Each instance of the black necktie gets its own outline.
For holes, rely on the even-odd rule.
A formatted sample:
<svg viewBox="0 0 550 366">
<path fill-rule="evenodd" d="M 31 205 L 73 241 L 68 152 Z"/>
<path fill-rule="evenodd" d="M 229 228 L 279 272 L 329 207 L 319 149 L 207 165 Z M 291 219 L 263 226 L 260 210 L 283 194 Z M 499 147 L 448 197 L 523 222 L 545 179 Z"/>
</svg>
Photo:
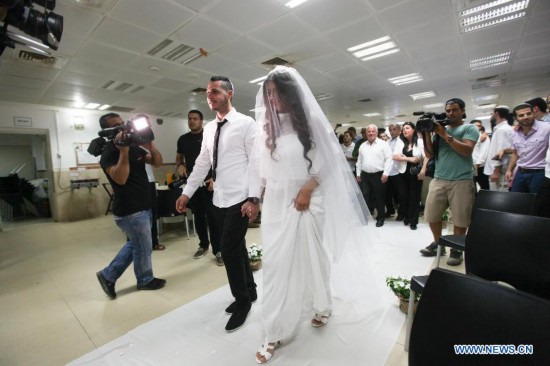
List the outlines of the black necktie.
<svg viewBox="0 0 550 366">
<path fill-rule="evenodd" d="M 215 182 L 216 179 L 216 173 L 218 153 L 218 148 L 220 131 L 223 125 L 228 122 L 226 118 L 222 121 L 217 123 L 217 129 L 215 134 L 214 143 L 213 157 L 212 168 L 212 177 Z"/>
</svg>

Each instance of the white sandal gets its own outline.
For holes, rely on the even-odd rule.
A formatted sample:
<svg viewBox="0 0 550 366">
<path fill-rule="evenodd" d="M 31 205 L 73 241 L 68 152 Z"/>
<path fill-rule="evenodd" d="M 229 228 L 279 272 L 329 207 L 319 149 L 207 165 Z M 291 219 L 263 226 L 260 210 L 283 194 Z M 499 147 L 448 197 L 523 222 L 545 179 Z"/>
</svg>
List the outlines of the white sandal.
<svg viewBox="0 0 550 366">
<path fill-rule="evenodd" d="M 268 362 L 272 357 L 274 352 L 275 347 L 282 344 L 281 340 L 276 342 L 274 343 L 269 343 L 267 342 L 260 347 L 257 352 L 256 357 L 256 362 L 259 364 L 264 364 Z M 260 357 L 262 357 L 266 360 L 263 363 Z"/>
<path fill-rule="evenodd" d="M 315 314 L 314 318 L 311 321 L 312 326 L 316 328 L 322 327 L 326 325 L 330 316 L 330 314 Z"/>
</svg>

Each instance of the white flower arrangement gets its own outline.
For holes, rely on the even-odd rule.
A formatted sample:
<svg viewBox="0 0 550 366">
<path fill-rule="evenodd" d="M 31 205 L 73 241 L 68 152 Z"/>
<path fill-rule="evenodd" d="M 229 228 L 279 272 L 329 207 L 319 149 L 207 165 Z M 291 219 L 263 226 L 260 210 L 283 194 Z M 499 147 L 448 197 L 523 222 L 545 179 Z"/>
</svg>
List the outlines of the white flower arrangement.
<svg viewBox="0 0 550 366">
<path fill-rule="evenodd" d="M 408 299 L 410 295 L 410 280 L 411 276 L 407 277 L 403 276 L 387 276 L 386 279 L 386 284 L 392 291 L 396 296 L 406 299 Z M 420 293 L 415 293 L 415 299 L 417 302 L 420 297 Z"/>
<path fill-rule="evenodd" d="M 247 248 L 249 260 L 252 261 L 257 261 L 261 260 L 262 254 L 262 247 L 257 245 L 256 243 L 252 243 L 249 248 Z"/>
</svg>

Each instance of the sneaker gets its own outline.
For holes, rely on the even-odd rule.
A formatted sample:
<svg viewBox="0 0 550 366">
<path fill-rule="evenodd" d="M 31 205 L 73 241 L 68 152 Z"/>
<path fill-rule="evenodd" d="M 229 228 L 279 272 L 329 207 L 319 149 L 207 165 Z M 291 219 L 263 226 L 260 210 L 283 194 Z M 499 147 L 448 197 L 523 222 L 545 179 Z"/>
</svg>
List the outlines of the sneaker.
<svg viewBox="0 0 550 366">
<path fill-rule="evenodd" d="M 109 298 L 114 299 L 116 298 L 115 285 L 115 283 L 111 282 L 104 278 L 101 272 L 97 272 L 96 275 L 100 284 L 102 288 Z"/>
<path fill-rule="evenodd" d="M 450 255 L 447 261 L 447 265 L 452 266 L 456 266 L 460 265 L 463 261 L 463 259 L 462 252 L 457 250 L 451 249 L 450 254 Z"/>
<path fill-rule="evenodd" d="M 219 266 L 224 266 L 224 262 L 221 255 L 221 252 L 218 252 L 215 257 L 216 263 Z"/>
<path fill-rule="evenodd" d="M 432 257 L 437 255 L 437 251 L 438 245 L 434 242 L 433 241 L 430 245 L 425 248 L 420 250 L 420 253 L 424 256 L 428 257 Z M 446 255 L 446 251 L 444 247 L 441 252 L 441 256 Z"/>
<path fill-rule="evenodd" d="M 198 259 L 204 256 L 205 256 L 208 251 L 209 250 L 201 247 L 199 247 L 199 248 L 194 255 L 194 259 Z"/>
<path fill-rule="evenodd" d="M 156 290 L 160 289 L 164 287 L 166 283 L 166 280 L 157 278 L 152 278 L 154 279 L 144 285 L 137 285 L 137 289 L 140 290 Z"/>
</svg>

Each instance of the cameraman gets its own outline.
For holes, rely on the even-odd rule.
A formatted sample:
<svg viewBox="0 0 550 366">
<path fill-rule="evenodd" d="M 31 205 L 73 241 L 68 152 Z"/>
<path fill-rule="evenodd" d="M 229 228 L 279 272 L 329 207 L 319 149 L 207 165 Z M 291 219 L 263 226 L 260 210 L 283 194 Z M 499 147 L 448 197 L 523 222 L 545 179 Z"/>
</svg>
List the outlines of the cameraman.
<svg viewBox="0 0 550 366">
<path fill-rule="evenodd" d="M 454 235 L 464 235 L 471 220 L 471 215 L 475 194 L 475 189 L 473 181 L 473 162 L 472 155 L 474 147 L 479 138 L 479 133 L 475 125 L 464 124 L 465 112 L 465 104 L 463 100 L 456 98 L 446 101 L 445 108 L 448 126 L 444 127 L 439 123 L 435 121 L 434 135 L 430 136 L 429 132 L 424 132 L 425 152 L 427 159 L 435 155 L 436 160 L 434 177 L 430 184 L 425 206 L 425 220 L 429 223 L 434 240 L 429 246 L 420 251 L 423 256 L 435 256 L 437 252 L 438 242 L 442 232 L 442 214 L 450 207 L 453 219 Z M 454 266 L 462 264 L 462 252 L 453 249 L 446 264 Z"/>
<path fill-rule="evenodd" d="M 162 164 L 162 156 L 152 142 L 141 145 L 149 151 L 148 152 L 137 146 L 121 146 L 125 136 L 123 131 L 120 131 L 113 140 L 107 142 L 101 156 L 100 163 L 113 189 L 114 194 L 113 209 L 116 224 L 127 236 L 128 240 L 108 266 L 96 274 L 99 281 L 105 293 L 112 299 L 116 298 L 115 286 L 116 282 L 133 260 L 138 290 L 157 290 L 165 286 L 166 280 L 153 277 L 151 257 L 152 249 L 151 226 L 151 205 L 149 191 L 149 184 L 145 168 L 145 163 L 158 167 Z M 99 118 L 100 125 L 102 129 L 125 125 L 119 114 L 109 113 Z"/>
</svg>

